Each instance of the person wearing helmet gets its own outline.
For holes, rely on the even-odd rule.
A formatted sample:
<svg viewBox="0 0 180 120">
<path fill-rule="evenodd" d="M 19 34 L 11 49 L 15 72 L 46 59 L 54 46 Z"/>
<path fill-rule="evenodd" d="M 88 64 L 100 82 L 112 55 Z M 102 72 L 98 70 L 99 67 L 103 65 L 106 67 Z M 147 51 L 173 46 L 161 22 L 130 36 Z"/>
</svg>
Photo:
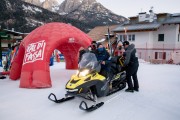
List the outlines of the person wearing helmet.
<svg viewBox="0 0 180 120">
<path fill-rule="evenodd" d="M 126 69 L 126 75 L 128 87 L 128 88 L 124 91 L 129 92 L 139 91 L 139 84 L 138 82 L 137 73 L 139 65 L 138 58 L 136 56 L 136 52 L 135 45 L 133 44 L 129 44 L 129 42 L 128 41 L 124 41 L 123 44 L 125 51 L 124 56 L 125 58 L 124 65 Z M 131 77 L 133 78 L 133 83 L 131 78 Z"/>
</svg>

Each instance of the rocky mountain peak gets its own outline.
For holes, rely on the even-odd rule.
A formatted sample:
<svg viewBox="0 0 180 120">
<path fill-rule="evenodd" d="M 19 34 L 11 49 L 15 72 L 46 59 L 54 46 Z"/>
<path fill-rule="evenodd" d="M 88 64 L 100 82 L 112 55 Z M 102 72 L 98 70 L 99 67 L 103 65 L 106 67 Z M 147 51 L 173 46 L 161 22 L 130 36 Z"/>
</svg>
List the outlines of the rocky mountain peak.
<svg viewBox="0 0 180 120">
<path fill-rule="evenodd" d="M 66 0 L 63 2 L 62 3 L 59 8 L 59 12 L 62 13 L 68 13 L 73 11 L 80 7 L 83 7 L 81 6 L 88 8 L 94 4 L 94 3 L 98 3 L 97 2 L 96 0 Z"/>
<path fill-rule="evenodd" d="M 118 24 L 122 23 L 127 20 L 125 17 L 118 15 L 114 14 L 111 10 L 109 10 L 95 0 L 64 0 L 61 4 L 58 11 L 57 12 L 62 15 L 65 15 L 70 18 L 75 19 L 86 22 L 87 20 L 88 22 L 91 21 L 91 22 L 95 21 L 101 25 L 114 24 Z"/>
<path fill-rule="evenodd" d="M 40 0 L 22 0 L 22 1 L 36 5 L 40 6 L 41 4 Z"/>
<path fill-rule="evenodd" d="M 44 0 L 46 1 L 42 2 L 41 7 L 42 7 L 49 10 L 53 11 L 57 11 L 53 9 L 58 6 L 58 1 L 56 0 Z"/>
<path fill-rule="evenodd" d="M 64 0 L 61 4 L 59 0 L 21 0 L 35 5 L 36 5 L 54 12 L 62 16 L 63 17 L 72 19 L 80 21 L 85 23 L 86 24 L 92 23 L 90 25 L 94 26 L 107 25 L 111 25 L 124 23 L 124 22 L 128 20 L 124 17 L 120 15 L 118 15 L 114 13 L 110 10 L 106 8 L 100 3 L 95 0 Z M 39 4 L 40 2 L 40 6 Z"/>
</svg>

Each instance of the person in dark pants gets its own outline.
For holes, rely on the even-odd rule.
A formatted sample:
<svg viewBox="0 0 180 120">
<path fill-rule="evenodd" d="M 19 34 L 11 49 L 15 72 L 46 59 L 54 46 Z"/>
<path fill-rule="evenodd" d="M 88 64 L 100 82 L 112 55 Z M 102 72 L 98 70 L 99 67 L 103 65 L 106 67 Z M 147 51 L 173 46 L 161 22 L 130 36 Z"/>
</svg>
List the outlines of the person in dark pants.
<svg viewBox="0 0 180 120">
<path fill-rule="evenodd" d="M 129 92 L 139 91 L 139 85 L 137 75 L 137 73 L 139 65 L 138 58 L 136 56 L 136 51 L 135 46 L 134 44 L 130 44 L 130 46 L 128 41 L 124 41 L 123 43 L 124 49 L 125 47 L 125 52 L 124 54 L 125 58 L 124 65 L 126 69 L 126 75 L 128 87 L 128 88 L 124 91 Z M 133 78 L 133 83 L 131 78 L 131 77 Z"/>
</svg>

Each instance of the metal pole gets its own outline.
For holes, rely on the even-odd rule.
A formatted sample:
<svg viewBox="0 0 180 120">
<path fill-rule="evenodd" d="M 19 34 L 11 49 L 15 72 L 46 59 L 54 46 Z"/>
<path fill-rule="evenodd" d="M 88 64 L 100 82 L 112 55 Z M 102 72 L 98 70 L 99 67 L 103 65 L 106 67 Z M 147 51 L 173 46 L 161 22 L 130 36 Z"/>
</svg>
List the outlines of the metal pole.
<svg viewBox="0 0 180 120">
<path fill-rule="evenodd" d="M 110 52 L 110 56 L 114 56 L 112 54 L 112 48 L 110 39 L 110 35 L 109 24 L 108 26 L 108 41 Z"/>
</svg>

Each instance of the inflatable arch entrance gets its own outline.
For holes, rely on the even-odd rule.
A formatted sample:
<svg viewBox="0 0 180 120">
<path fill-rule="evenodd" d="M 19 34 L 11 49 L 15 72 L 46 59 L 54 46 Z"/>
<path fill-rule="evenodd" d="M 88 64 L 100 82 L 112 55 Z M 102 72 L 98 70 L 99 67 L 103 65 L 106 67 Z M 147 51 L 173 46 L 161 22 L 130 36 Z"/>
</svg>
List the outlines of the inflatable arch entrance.
<svg viewBox="0 0 180 120">
<path fill-rule="evenodd" d="M 84 33 L 78 29 L 68 24 L 60 23 L 49 23 L 45 25 L 38 28 L 33 31 L 21 42 L 18 53 L 14 60 L 12 64 L 10 75 L 10 79 L 15 80 L 19 79 L 20 77 L 20 87 L 23 88 L 45 88 L 50 87 L 52 86 L 51 81 L 50 75 L 49 64 L 50 58 L 54 49 L 58 49 L 64 55 L 66 64 L 66 69 L 77 69 L 78 65 L 78 53 L 79 49 L 81 46 L 85 48 L 89 46 L 91 42 L 91 38 L 89 37 Z"/>
</svg>

